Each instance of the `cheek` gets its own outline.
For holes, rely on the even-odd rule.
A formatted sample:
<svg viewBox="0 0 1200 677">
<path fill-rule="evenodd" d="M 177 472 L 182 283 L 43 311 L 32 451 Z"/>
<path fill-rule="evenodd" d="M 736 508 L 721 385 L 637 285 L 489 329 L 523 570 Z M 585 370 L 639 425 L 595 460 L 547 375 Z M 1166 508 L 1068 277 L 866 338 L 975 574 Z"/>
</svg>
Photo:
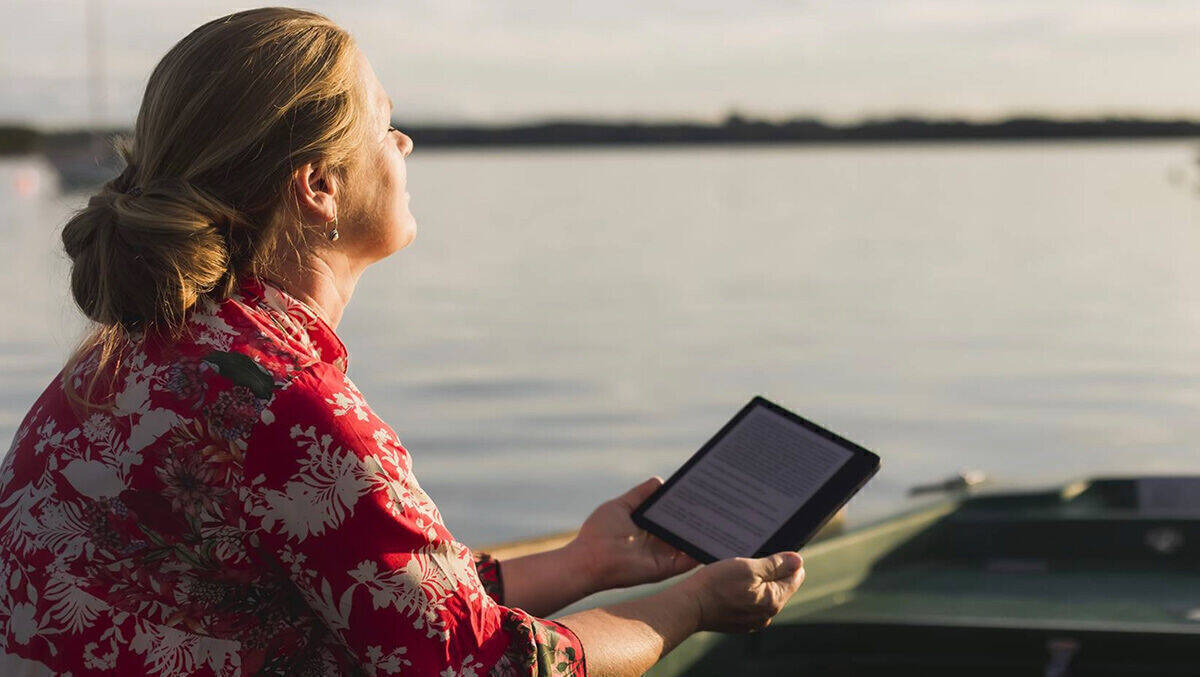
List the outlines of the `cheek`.
<svg viewBox="0 0 1200 677">
<path fill-rule="evenodd" d="M 393 163 L 391 169 L 389 178 L 390 184 L 389 189 L 401 199 L 406 191 L 406 172 L 402 160 Z"/>
<path fill-rule="evenodd" d="M 394 178 L 389 165 L 382 161 L 376 161 L 370 165 L 369 175 L 364 176 L 362 211 L 369 221 L 377 224 L 381 220 L 386 220 L 388 215 L 390 198 L 394 190 Z"/>
</svg>

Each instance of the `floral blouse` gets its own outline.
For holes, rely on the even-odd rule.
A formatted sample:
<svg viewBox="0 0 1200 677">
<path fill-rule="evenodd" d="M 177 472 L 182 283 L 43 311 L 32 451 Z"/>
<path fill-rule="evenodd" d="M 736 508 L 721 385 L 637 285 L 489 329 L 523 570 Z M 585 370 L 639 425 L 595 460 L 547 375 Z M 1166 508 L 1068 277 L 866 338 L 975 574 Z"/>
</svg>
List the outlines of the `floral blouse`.
<svg viewBox="0 0 1200 677">
<path fill-rule="evenodd" d="M 346 374 L 347 351 L 330 327 L 307 306 L 266 282 L 247 277 L 230 300 L 200 304 L 188 317 L 189 336 L 177 341 L 146 340 L 122 364 L 109 406 L 77 414 L 62 392 L 65 378 L 82 392 L 97 361 L 93 354 L 49 385 L 24 420 L 0 469 L 0 674 L 239 675 L 415 675 L 479 677 L 486 675 L 585 675 L 582 645 L 567 627 L 502 605 L 499 564 L 456 541 L 413 474 L 411 457 L 391 428 L 375 415 Z"/>
</svg>

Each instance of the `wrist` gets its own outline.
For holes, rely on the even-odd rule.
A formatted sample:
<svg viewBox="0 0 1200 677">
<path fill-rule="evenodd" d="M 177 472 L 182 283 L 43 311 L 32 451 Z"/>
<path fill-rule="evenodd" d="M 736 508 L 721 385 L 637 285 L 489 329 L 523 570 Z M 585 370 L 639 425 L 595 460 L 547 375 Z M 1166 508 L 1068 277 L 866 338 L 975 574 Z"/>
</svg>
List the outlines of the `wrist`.
<svg viewBox="0 0 1200 677">
<path fill-rule="evenodd" d="M 675 608 L 683 610 L 687 635 L 700 631 L 704 626 L 704 605 L 702 597 L 703 592 L 698 585 L 694 583 L 696 576 L 692 576 L 671 586 L 660 593 L 668 597 L 665 601 Z"/>
<path fill-rule="evenodd" d="M 582 544 L 577 540 L 573 540 L 559 549 L 560 556 L 568 571 L 578 572 L 576 579 L 580 587 L 578 591 L 582 597 L 607 589 L 604 580 L 602 553 L 593 552 L 586 544 Z"/>
</svg>

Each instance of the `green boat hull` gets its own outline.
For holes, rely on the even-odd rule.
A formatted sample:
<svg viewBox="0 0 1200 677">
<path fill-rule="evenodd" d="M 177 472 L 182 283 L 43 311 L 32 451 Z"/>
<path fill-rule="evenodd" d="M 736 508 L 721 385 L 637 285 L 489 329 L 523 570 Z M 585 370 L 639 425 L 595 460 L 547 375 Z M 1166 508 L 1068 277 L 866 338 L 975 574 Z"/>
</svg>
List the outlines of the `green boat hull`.
<svg viewBox="0 0 1200 677">
<path fill-rule="evenodd" d="M 1139 506 L 1139 483 L 1160 478 L 1098 479 L 1044 491 L 999 493 L 954 498 L 815 542 L 804 549 L 807 581 L 769 628 L 746 636 L 699 632 L 678 647 L 647 674 L 653 675 L 883 675 L 1200 675 L 1200 512 L 1188 506 Z M 595 596 L 562 612 L 567 613 L 650 591 L 647 587 Z M 1174 477 L 1175 486 L 1200 498 L 1200 477 L 1191 485 Z"/>
</svg>

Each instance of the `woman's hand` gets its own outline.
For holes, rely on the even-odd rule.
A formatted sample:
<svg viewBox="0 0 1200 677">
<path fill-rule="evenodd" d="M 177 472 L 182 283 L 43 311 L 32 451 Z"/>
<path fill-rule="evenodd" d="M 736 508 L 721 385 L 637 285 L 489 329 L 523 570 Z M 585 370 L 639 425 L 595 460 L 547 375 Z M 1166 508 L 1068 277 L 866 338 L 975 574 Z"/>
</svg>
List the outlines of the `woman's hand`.
<svg viewBox="0 0 1200 677">
<path fill-rule="evenodd" d="M 593 591 L 630 586 L 659 581 L 690 570 L 699 563 L 694 559 L 638 527 L 631 519 L 631 512 L 664 483 L 661 478 L 653 477 L 618 497 L 602 504 L 585 521 L 574 540 L 565 547 L 579 567 L 591 578 Z"/>
<path fill-rule="evenodd" d="M 557 619 L 579 636 L 585 648 L 588 674 L 605 675 L 641 675 L 695 631 L 748 632 L 765 627 L 784 605 L 804 579 L 803 561 L 796 552 L 784 552 L 760 559 L 737 558 L 724 560 L 703 567 L 688 579 L 647 596 L 623 601 L 615 605 L 585 610 Z"/>
<path fill-rule="evenodd" d="M 706 566 L 678 585 L 696 602 L 697 629 L 724 632 L 748 632 L 764 628 L 783 607 L 803 582 L 805 575 L 802 557 L 797 552 L 785 551 L 760 559 L 735 558 L 722 560 Z"/>
</svg>

